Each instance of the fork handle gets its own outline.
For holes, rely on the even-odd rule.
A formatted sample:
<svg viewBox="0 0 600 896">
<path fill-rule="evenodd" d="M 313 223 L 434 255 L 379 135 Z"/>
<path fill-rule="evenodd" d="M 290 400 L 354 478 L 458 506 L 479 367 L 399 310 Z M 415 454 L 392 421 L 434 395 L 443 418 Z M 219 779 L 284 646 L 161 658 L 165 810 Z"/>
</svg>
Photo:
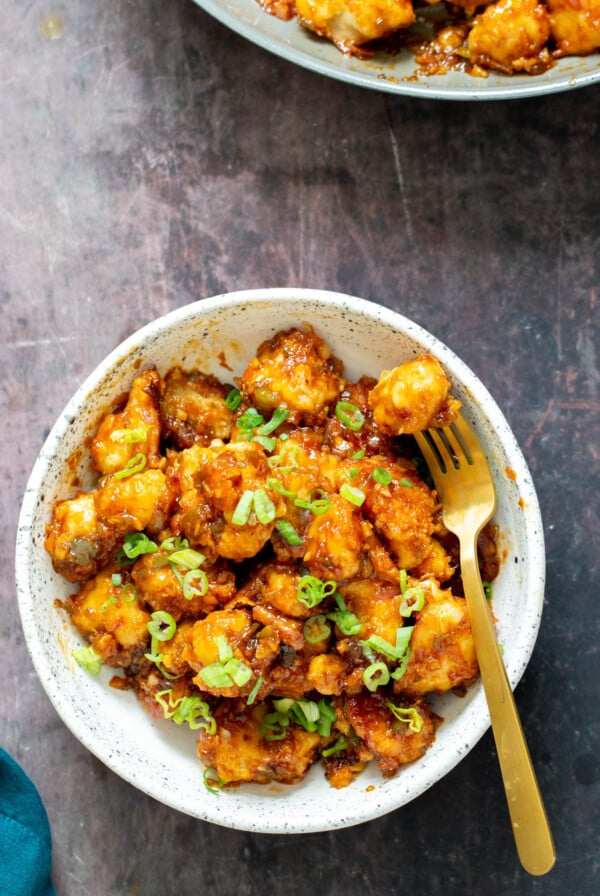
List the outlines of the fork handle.
<svg viewBox="0 0 600 896">
<path fill-rule="evenodd" d="M 461 543 L 461 572 L 481 676 L 486 697 L 518 855 L 525 870 L 533 875 L 542 875 L 551 870 L 555 861 L 555 848 L 542 798 L 511 689 L 497 642 L 492 618 L 483 589 L 476 556 L 476 542 L 468 545 Z"/>
</svg>

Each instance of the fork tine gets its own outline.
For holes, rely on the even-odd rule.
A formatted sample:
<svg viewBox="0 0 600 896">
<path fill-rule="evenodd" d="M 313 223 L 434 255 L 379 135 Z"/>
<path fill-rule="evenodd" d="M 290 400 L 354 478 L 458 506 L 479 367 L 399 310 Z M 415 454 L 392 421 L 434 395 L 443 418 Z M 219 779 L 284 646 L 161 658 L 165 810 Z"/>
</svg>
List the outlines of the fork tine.
<svg viewBox="0 0 600 896">
<path fill-rule="evenodd" d="M 460 465 L 460 460 L 461 448 L 457 451 L 449 434 L 448 429 L 438 430 L 430 429 L 428 434 L 432 442 L 439 454 L 446 468 L 441 472 L 446 472 L 449 470 L 458 468 Z"/>
</svg>

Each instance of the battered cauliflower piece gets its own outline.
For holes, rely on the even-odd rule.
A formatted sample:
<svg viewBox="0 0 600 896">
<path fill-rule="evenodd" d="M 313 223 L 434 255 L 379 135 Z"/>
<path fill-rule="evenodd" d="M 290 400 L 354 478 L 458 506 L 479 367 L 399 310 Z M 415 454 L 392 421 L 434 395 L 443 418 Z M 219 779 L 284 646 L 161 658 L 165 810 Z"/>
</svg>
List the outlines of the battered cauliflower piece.
<svg viewBox="0 0 600 896">
<path fill-rule="evenodd" d="M 234 785 L 249 782 L 265 784 L 275 781 L 286 784 L 293 784 L 302 780 L 311 764 L 316 760 L 321 737 L 315 732 L 309 732 L 294 724 L 287 726 L 283 739 L 267 740 L 260 731 L 269 707 L 264 703 L 249 708 L 244 700 L 223 702 L 214 713 L 218 731 L 213 736 L 200 731 L 198 752 L 205 764 L 213 770 L 223 784 Z"/>
<path fill-rule="evenodd" d="M 94 467 L 102 476 L 123 470 L 138 455 L 144 455 L 147 468 L 165 464 L 159 452 L 161 425 L 159 410 L 159 402 L 162 389 L 162 380 L 156 369 L 151 369 L 135 378 L 124 409 L 118 413 L 107 414 L 101 422 L 90 447 Z"/>
<path fill-rule="evenodd" d="M 469 56 L 471 63 L 495 69 L 508 74 L 515 72 L 531 71 L 543 63 L 549 65 L 550 57 L 545 46 L 550 36 L 550 25 L 547 8 L 536 0 L 500 0 L 488 7 L 476 17 L 468 38 Z"/>
<path fill-rule="evenodd" d="M 122 537 L 128 533 L 146 530 L 151 533 L 158 533 L 163 527 L 168 517 L 172 498 L 164 473 L 157 469 L 149 469 L 122 479 L 111 476 L 105 477 L 100 483 L 94 494 L 99 523 L 114 530 L 114 532 Z"/>
<path fill-rule="evenodd" d="M 576 55 L 583 55 L 591 53 L 600 48 L 600 0 L 545 0 L 549 9 L 549 14 L 551 35 L 556 44 L 555 56 Z"/>
<path fill-rule="evenodd" d="M 434 692 L 441 694 L 455 687 L 470 684 L 477 676 L 479 672 L 466 600 L 455 597 L 449 592 L 441 590 L 433 580 L 419 584 L 425 594 L 425 604 L 422 610 L 416 614 L 416 621 L 410 642 L 411 654 L 405 673 L 394 685 L 396 691 L 413 695 L 423 695 Z"/>
<path fill-rule="evenodd" d="M 303 26 L 321 36 L 329 39 L 344 53 L 355 53 L 358 47 L 370 41 L 384 37 L 399 30 L 408 28 L 416 19 L 411 0 L 295 0 L 298 19 Z"/>
<path fill-rule="evenodd" d="M 401 600 L 398 584 L 393 585 L 388 582 L 379 582 L 371 580 L 356 580 L 345 585 L 340 586 L 339 590 L 349 610 L 356 615 L 361 624 L 360 639 L 367 639 L 375 634 L 389 643 L 395 644 L 397 630 L 402 624 L 402 618 L 399 611 Z"/>
<path fill-rule="evenodd" d="M 435 739 L 436 722 L 433 712 L 424 702 L 419 701 L 403 707 L 398 699 L 391 700 L 380 694 L 363 693 L 356 695 L 347 695 L 344 701 L 345 714 L 353 729 L 376 758 L 378 767 L 385 778 L 394 776 L 401 766 L 415 761 L 423 756 Z M 395 716 L 389 704 L 405 710 L 412 710 L 407 716 L 408 721 L 402 721 Z"/>
<path fill-rule="evenodd" d="M 223 565 L 209 566 L 206 570 L 201 563 L 199 571 L 206 581 L 206 590 L 204 594 L 198 581 L 190 582 L 193 589 L 189 597 L 184 596 L 182 583 L 182 579 L 188 572 L 188 568 L 178 568 L 177 564 L 169 562 L 170 552 L 160 550 L 142 556 L 135 564 L 131 572 L 131 577 L 137 589 L 139 598 L 153 610 L 168 612 L 177 621 L 185 616 L 201 617 L 207 614 L 228 602 L 235 594 L 235 577 L 233 572 Z"/>
<path fill-rule="evenodd" d="M 368 399 L 376 424 L 385 432 L 391 435 L 412 434 L 433 427 L 445 426 L 453 420 L 461 404 L 449 394 L 451 385 L 440 363 L 430 355 L 423 354 L 416 359 L 405 363 L 389 371 L 383 371 L 377 383 L 369 394 Z"/>
<path fill-rule="evenodd" d="M 165 436 L 173 440 L 178 449 L 188 448 L 195 444 L 209 445 L 214 439 L 225 441 L 230 438 L 235 416 L 234 412 L 224 404 L 230 389 L 215 377 L 198 371 L 187 372 L 175 366 L 165 377 L 164 392 L 160 404 L 160 408 Z"/>
<path fill-rule="evenodd" d="M 276 334 L 272 339 L 259 346 L 256 357 L 250 361 L 241 378 L 240 385 L 243 392 L 260 411 L 266 411 L 281 407 L 293 412 L 314 417 L 324 415 L 328 406 L 335 402 L 341 389 L 342 363 L 332 356 L 330 349 L 310 328 L 294 329 Z"/>
<path fill-rule="evenodd" d="M 304 562 L 311 574 L 318 578 L 340 581 L 351 579 L 357 574 L 360 568 L 360 556 L 364 540 L 359 511 L 356 507 L 340 495 L 331 495 L 329 510 L 324 513 L 313 517 L 306 532 Z"/>
<path fill-rule="evenodd" d="M 105 663 L 109 665 L 125 666 L 130 664 L 132 655 L 136 650 L 139 654 L 142 648 L 150 642 L 147 625 L 151 618 L 149 613 L 140 607 L 135 597 L 135 593 L 113 582 L 114 567 L 103 570 L 83 585 L 78 594 L 71 598 L 69 608 L 71 620 L 84 637 L 89 641 Z"/>
<path fill-rule="evenodd" d="M 298 585 L 301 575 L 296 565 L 285 563 L 269 563 L 261 566 L 250 580 L 238 594 L 240 598 L 267 605 L 289 617 L 300 619 L 306 619 L 314 612 L 298 599 L 297 594 Z"/>
<path fill-rule="evenodd" d="M 53 505 L 51 519 L 46 529 L 45 547 L 51 557 L 54 570 L 70 582 L 82 582 L 94 575 L 109 558 L 115 548 L 119 535 L 99 526 L 94 492 L 79 491 L 73 498 L 60 501 Z"/>
</svg>

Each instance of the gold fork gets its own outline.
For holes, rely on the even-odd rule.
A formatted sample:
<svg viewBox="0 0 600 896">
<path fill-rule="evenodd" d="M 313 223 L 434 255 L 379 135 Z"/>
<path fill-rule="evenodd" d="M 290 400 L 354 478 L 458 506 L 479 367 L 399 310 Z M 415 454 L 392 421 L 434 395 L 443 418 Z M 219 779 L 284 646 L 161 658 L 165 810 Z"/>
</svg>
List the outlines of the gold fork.
<svg viewBox="0 0 600 896">
<path fill-rule="evenodd" d="M 433 478 L 442 506 L 445 526 L 459 537 L 462 581 L 470 617 L 475 647 L 488 706 L 518 854 L 523 867 L 532 875 L 541 875 L 550 871 L 555 861 L 555 849 L 547 817 L 523 731 L 496 638 L 493 621 L 484 592 L 477 559 L 477 538 L 483 527 L 492 517 L 496 504 L 496 496 L 490 468 L 476 436 L 460 413 L 455 422 L 446 428 L 428 430 L 415 436 Z"/>
</svg>

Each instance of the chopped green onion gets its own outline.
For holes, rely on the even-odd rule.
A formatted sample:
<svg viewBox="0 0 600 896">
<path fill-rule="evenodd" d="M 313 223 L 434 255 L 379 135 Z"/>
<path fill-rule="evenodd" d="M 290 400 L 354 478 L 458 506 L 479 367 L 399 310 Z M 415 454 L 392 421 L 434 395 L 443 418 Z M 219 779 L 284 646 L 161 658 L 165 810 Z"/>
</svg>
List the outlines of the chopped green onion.
<svg viewBox="0 0 600 896">
<path fill-rule="evenodd" d="M 191 569 L 183 576 L 182 589 L 184 599 L 190 600 L 195 596 L 204 596 L 208 590 L 208 578 L 206 574 L 203 570 L 195 569 Z M 192 583 L 199 583 L 197 585 Z"/>
<path fill-rule="evenodd" d="M 237 428 L 245 432 L 250 432 L 265 422 L 263 417 L 254 407 L 250 407 L 243 413 L 237 421 Z"/>
<path fill-rule="evenodd" d="M 282 473 L 288 473 L 299 466 L 296 459 L 296 455 L 299 447 L 297 444 L 291 444 L 286 455 L 282 457 L 279 453 L 271 457 L 267 458 L 267 463 L 271 469 L 276 469 Z"/>
<path fill-rule="evenodd" d="M 323 750 L 321 754 L 324 758 L 328 758 L 344 750 L 348 747 L 348 741 L 346 737 L 342 734 L 335 742 L 332 746 L 327 748 Z"/>
<path fill-rule="evenodd" d="M 398 666 L 394 670 L 391 675 L 392 679 L 396 681 L 401 680 L 405 673 L 409 662 L 412 655 L 412 650 L 410 646 L 408 646 Z"/>
<path fill-rule="evenodd" d="M 404 626 L 396 629 L 396 650 L 398 653 L 398 659 L 401 659 L 406 651 L 408 650 L 411 637 L 414 630 L 414 626 Z"/>
<path fill-rule="evenodd" d="M 361 449 L 357 451 L 352 455 L 352 459 L 357 460 L 363 459 L 365 456 L 365 451 Z"/>
<path fill-rule="evenodd" d="M 274 477 L 267 478 L 267 483 L 268 487 L 285 497 L 292 498 L 292 499 L 297 497 L 297 492 L 291 491 L 286 489 L 283 484 L 280 480 Z"/>
<path fill-rule="evenodd" d="M 360 430 L 364 424 L 365 418 L 361 410 L 354 404 L 348 401 L 338 401 L 335 408 L 335 414 L 342 424 L 348 428 L 354 431 Z"/>
<path fill-rule="evenodd" d="M 126 443 L 131 443 L 144 442 L 147 440 L 148 426 L 139 426 L 141 427 L 118 429 L 113 431 L 110 436 L 111 441 L 120 441 Z"/>
<path fill-rule="evenodd" d="M 136 602 L 137 598 L 137 592 L 135 587 L 132 582 L 128 582 L 123 585 L 121 589 L 121 595 L 125 603 L 132 603 Z"/>
<path fill-rule="evenodd" d="M 336 593 L 334 598 L 338 606 L 337 610 L 329 614 L 327 618 L 333 620 L 344 636 L 352 636 L 360 634 L 362 628 L 362 624 L 356 615 L 348 610 L 340 594 Z"/>
<path fill-rule="evenodd" d="M 278 725 L 285 728 L 291 719 L 306 730 L 310 732 L 316 732 L 325 737 L 330 735 L 332 725 L 335 720 L 335 711 L 330 701 L 322 697 L 318 702 L 307 700 L 294 700 L 290 698 L 273 699 L 273 705 L 276 711 L 273 715 L 280 717 L 272 721 Z M 282 721 L 287 718 L 287 723 Z M 269 719 L 268 715 L 265 720 Z"/>
<path fill-rule="evenodd" d="M 147 625 L 147 629 L 151 636 L 160 642 L 170 640 L 174 635 L 176 631 L 176 623 L 172 615 L 165 611 L 154 611 L 151 616 L 151 620 Z"/>
<path fill-rule="evenodd" d="M 245 490 L 239 500 L 232 516 L 231 521 L 232 524 L 238 526 L 243 526 L 247 524 L 251 514 L 254 501 L 254 492 L 251 490 Z"/>
<path fill-rule="evenodd" d="M 264 525 L 270 524 L 276 518 L 276 507 L 268 496 L 264 488 L 260 488 L 254 492 L 253 501 L 254 511 L 259 522 Z"/>
<path fill-rule="evenodd" d="M 402 485 L 408 488 L 412 488 L 413 487 L 413 483 L 411 481 L 404 477 L 402 477 L 400 481 Z"/>
<path fill-rule="evenodd" d="M 200 676 L 209 687 L 220 689 L 225 688 L 229 688 L 233 686 L 242 687 L 248 682 L 252 675 L 251 670 L 240 660 L 232 656 L 223 660 L 208 665 L 199 671 Z"/>
<path fill-rule="evenodd" d="M 486 599 L 489 601 L 492 599 L 492 586 L 490 582 L 484 580 L 482 583 L 483 588 Z"/>
<path fill-rule="evenodd" d="M 350 479 L 354 479 L 358 474 L 360 472 L 360 468 L 356 467 L 353 467 L 348 470 L 348 476 Z"/>
<path fill-rule="evenodd" d="M 257 679 L 253 687 L 248 696 L 247 701 L 247 705 L 251 705 L 254 704 L 264 680 L 262 675 L 257 678 Z"/>
<path fill-rule="evenodd" d="M 302 544 L 302 540 L 294 528 L 292 524 L 285 520 L 278 520 L 275 525 L 278 532 L 291 546 L 298 546 Z"/>
<path fill-rule="evenodd" d="M 391 473 L 384 468 L 376 467 L 373 471 L 371 475 L 374 481 L 380 484 L 385 485 L 389 485 L 392 481 L 393 477 Z"/>
<path fill-rule="evenodd" d="M 322 698 L 318 702 L 319 714 L 319 718 L 317 722 L 317 733 L 323 737 L 327 737 L 330 735 L 332 725 L 336 717 L 335 711 L 330 701 Z"/>
<path fill-rule="evenodd" d="M 423 608 L 425 600 L 425 595 L 423 589 L 418 587 L 412 587 L 405 590 L 399 610 L 401 616 L 408 619 L 412 613 L 421 611 Z"/>
<path fill-rule="evenodd" d="M 112 594 L 100 605 L 99 610 L 102 613 L 106 612 L 111 604 L 119 604 L 119 599 L 116 595 Z"/>
<path fill-rule="evenodd" d="M 289 410 L 279 407 L 275 409 L 275 410 L 269 422 L 260 425 L 259 431 L 261 435 L 267 435 L 272 432 L 282 424 L 289 414 Z"/>
<path fill-rule="evenodd" d="M 266 452 L 270 453 L 274 450 L 277 444 L 277 439 L 261 435 L 257 435 L 252 437 L 251 441 L 260 444 Z"/>
<path fill-rule="evenodd" d="M 198 696 L 183 696 L 174 701 L 172 689 L 166 689 L 155 694 L 155 698 L 163 710 L 164 719 L 170 719 L 180 726 L 186 721 L 192 731 L 202 728 L 210 735 L 216 734 L 217 724 L 210 711 L 209 705 Z"/>
<path fill-rule="evenodd" d="M 121 586 L 122 582 L 122 575 L 119 573 L 113 573 L 111 577 L 111 581 L 114 586 Z"/>
<path fill-rule="evenodd" d="M 217 648 L 218 650 L 219 660 L 223 662 L 233 657 L 233 651 L 227 639 L 224 635 L 218 635 L 216 639 Z"/>
<path fill-rule="evenodd" d="M 166 551 L 171 552 L 175 552 L 189 548 L 189 542 L 187 539 L 180 536 L 170 536 L 161 543 L 160 547 Z"/>
<path fill-rule="evenodd" d="M 169 562 L 183 568 L 190 570 L 196 570 L 206 559 L 205 555 L 188 547 L 172 551 L 169 557 Z M 162 546 L 164 547 L 164 542 Z"/>
<path fill-rule="evenodd" d="M 286 730 L 290 723 L 289 717 L 284 713 L 276 711 L 266 715 L 260 724 L 259 731 L 263 738 L 268 741 L 283 740 L 286 736 Z"/>
<path fill-rule="evenodd" d="M 376 691 L 378 687 L 386 685 L 390 679 L 390 675 L 389 670 L 385 663 L 379 661 L 371 664 L 367 667 L 363 673 L 363 681 L 368 690 L 372 692 Z"/>
<path fill-rule="evenodd" d="M 406 569 L 400 569 L 400 586 L 401 594 L 404 594 L 407 588 L 408 584 L 408 574 Z"/>
<path fill-rule="evenodd" d="M 310 617 L 303 623 L 303 638 L 310 644 L 317 644 L 327 639 L 331 633 L 331 629 L 327 624 L 325 615 L 320 614 Z"/>
<path fill-rule="evenodd" d="M 329 495 L 322 488 L 315 488 L 310 491 L 307 501 L 296 497 L 294 501 L 294 505 L 300 508 L 309 510 L 315 515 L 320 515 L 324 513 L 330 508 L 331 500 Z"/>
<path fill-rule="evenodd" d="M 240 405 L 242 400 L 242 396 L 240 390 L 234 387 L 228 393 L 224 400 L 225 405 L 229 410 L 233 411 L 237 410 Z"/>
<path fill-rule="evenodd" d="M 73 650 L 72 655 L 78 665 L 96 677 L 100 672 L 102 667 L 102 659 L 92 646 L 90 645 Z"/>
<path fill-rule="evenodd" d="M 304 575 L 299 581 L 297 587 L 297 599 L 307 607 L 312 608 L 318 605 L 325 598 L 332 595 L 336 589 L 336 583 L 332 580 L 323 581 L 311 575 Z"/>
<path fill-rule="evenodd" d="M 360 642 L 363 651 L 368 658 L 373 654 L 369 652 L 375 651 L 387 657 L 388 659 L 397 661 L 401 660 L 408 647 L 413 628 L 407 627 L 398 628 L 396 632 L 396 645 L 389 644 L 389 642 L 377 635 L 373 635 L 364 641 Z"/>
<path fill-rule="evenodd" d="M 340 489 L 340 495 L 354 505 L 360 507 L 365 500 L 365 493 L 360 489 L 349 485 L 348 483 L 344 483 Z"/>
<path fill-rule="evenodd" d="M 121 550 L 127 559 L 134 559 L 142 555 L 155 552 L 157 549 L 157 544 L 150 540 L 146 534 L 142 532 L 134 532 L 125 536 Z"/>
<path fill-rule="evenodd" d="M 126 463 L 122 470 L 114 473 L 113 475 L 115 479 L 120 479 L 125 478 L 140 472 L 145 468 L 147 461 L 146 455 L 142 453 L 138 453 Z"/>
<path fill-rule="evenodd" d="M 225 782 L 220 778 L 212 767 L 209 767 L 204 770 L 203 779 L 206 789 L 213 793 L 218 794 L 225 785 Z"/>
<path fill-rule="evenodd" d="M 399 721 L 408 724 L 408 727 L 411 732 L 418 733 L 422 730 L 423 720 L 416 707 L 398 707 L 390 701 L 386 701 L 386 706 Z"/>
</svg>

